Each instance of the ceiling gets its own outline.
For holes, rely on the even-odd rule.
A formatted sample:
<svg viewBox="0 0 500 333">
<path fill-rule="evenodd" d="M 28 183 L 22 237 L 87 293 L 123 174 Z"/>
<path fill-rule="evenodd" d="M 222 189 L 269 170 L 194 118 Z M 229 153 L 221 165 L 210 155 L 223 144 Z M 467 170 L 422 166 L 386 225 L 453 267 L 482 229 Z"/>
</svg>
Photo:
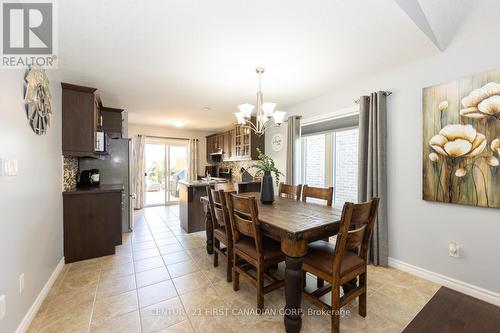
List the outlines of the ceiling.
<svg viewBox="0 0 500 333">
<path fill-rule="evenodd" d="M 264 99 L 278 104 L 279 110 L 341 86 L 350 81 L 436 53 L 439 49 L 397 2 L 390 0 L 288 0 L 276 1 L 214 0 L 208 1 L 186 0 L 159 0 L 153 1 L 117 0 L 84 1 L 78 0 L 59 1 L 59 67 L 63 81 L 99 88 L 104 105 L 128 109 L 130 123 L 170 126 L 169 120 L 185 120 L 187 129 L 211 130 L 226 126 L 233 122 L 237 105 L 246 102 L 254 104 L 257 87 L 256 66 L 267 68 L 263 78 Z"/>
</svg>

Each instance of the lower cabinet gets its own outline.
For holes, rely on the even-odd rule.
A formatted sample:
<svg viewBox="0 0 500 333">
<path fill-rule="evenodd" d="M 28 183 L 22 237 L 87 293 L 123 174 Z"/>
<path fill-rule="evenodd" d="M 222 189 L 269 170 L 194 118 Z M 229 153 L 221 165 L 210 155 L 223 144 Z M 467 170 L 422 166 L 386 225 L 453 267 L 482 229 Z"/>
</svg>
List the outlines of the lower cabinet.
<svg viewBox="0 0 500 333">
<path fill-rule="evenodd" d="M 67 194 L 63 194 L 64 228 L 64 250 L 65 262 L 67 263 L 114 254 L 116 245 L 122 244 L 122 231 L 121 227 L 122 209 L 122 195 L 121 191 L 99 193 L 89 191 L 89 193 Z"/>
</svg>

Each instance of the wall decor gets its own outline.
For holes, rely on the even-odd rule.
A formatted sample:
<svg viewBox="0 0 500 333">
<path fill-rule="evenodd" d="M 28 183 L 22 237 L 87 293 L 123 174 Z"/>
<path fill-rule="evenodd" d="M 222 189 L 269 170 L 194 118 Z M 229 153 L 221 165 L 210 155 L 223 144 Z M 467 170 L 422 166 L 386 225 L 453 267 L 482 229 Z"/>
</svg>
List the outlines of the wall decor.
<svg viewBox="0 0 500 333">
<path fill-rule="evenodd" d="M 46 134 L 47 129 L 50 125 L 50 117 L 52 112 L 51 107 L 51 95 L 48 77 L 47 76 L 45 70 L 34 66 L 27 70 L 27 73 L 25 77 L 26 84 L 25 101 L 26 113 L 29 124 L 34 132 L 38 135 Z"/>
<path fill-rule="evenodd" d="M 283 136 L 280 134 L 275 134 L 272 138 L 271 142 L 272 146 L 272 149 L 277 152 L 282 150 L 283 144 Z"/>
<path fill-rule="evenodd" d="M 451 82 L 430 87 L 423 89 L 423 199 L 427 200 L 469 205 L 500 208 L 500 69 L 498 69 Z"/>
</svg>

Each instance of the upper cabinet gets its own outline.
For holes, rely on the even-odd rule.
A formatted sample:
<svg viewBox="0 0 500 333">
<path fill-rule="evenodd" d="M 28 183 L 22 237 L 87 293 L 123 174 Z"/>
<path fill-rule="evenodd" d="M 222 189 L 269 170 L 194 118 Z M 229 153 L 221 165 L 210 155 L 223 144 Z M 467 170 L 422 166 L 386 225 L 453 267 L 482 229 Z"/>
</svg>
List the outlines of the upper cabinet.
<svg viewBox="0 0 500 333">
<path fill-rule="evenodd" d="M 98 133 L 102 132 L 102 115 L 101 113 L 102 105 L 96 88 L 92 88 L 74 85 L 72 84 L 62 83 L 62 145 L 63 155 L 70 156 L 93 156 L 100 148 L 97 142 Z"/>
<path fill-rule="evenodd" d="M 258 156 L 257 148 L 264 152 L 265 150 L 265 140 L 264 136 L 258 136 L 248 128 L 235 125 L 233 128 L 227 131 L 207 136 L 207 162 L 211 163 L 223 161 L 231 161 L 256 160 Z"/>
<path fill-rule="evenodd" d="M 96 88 L 92 88 L 65 83 L 61 83 L 62 89 L 62 151 L 64 156 L 91 157 L 98 157 L 106 153 L 106 138 L 121 138 L 122 134 L 122 110 L 104 107 L 102 104 Z"/>
<path fill-rule="evenodd" d="M 102 127 L 108 138 L 117 139 L 121 139 L 123 131 L 123 123 L 122 114 L 124 110 L 115 108 L 106 107 L 102 107 L 101 111 L 103 120 Z"/>
</svg>

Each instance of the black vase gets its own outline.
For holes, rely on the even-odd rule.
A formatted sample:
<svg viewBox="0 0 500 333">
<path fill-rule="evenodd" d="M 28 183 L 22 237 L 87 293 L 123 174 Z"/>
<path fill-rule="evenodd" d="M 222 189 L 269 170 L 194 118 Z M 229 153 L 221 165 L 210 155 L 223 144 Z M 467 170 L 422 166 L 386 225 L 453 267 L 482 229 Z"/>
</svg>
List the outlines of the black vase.
<svg viewBox="0 0 500 333">
<path fill-rule="evenodd" d="M 272 204 L 274 200 L 274 192 L 273 179 L 270 171 L 265 171 L 262 179 L 261 186 L 261 194 L 260 199 L 263 204 Z"/>
</svg>

